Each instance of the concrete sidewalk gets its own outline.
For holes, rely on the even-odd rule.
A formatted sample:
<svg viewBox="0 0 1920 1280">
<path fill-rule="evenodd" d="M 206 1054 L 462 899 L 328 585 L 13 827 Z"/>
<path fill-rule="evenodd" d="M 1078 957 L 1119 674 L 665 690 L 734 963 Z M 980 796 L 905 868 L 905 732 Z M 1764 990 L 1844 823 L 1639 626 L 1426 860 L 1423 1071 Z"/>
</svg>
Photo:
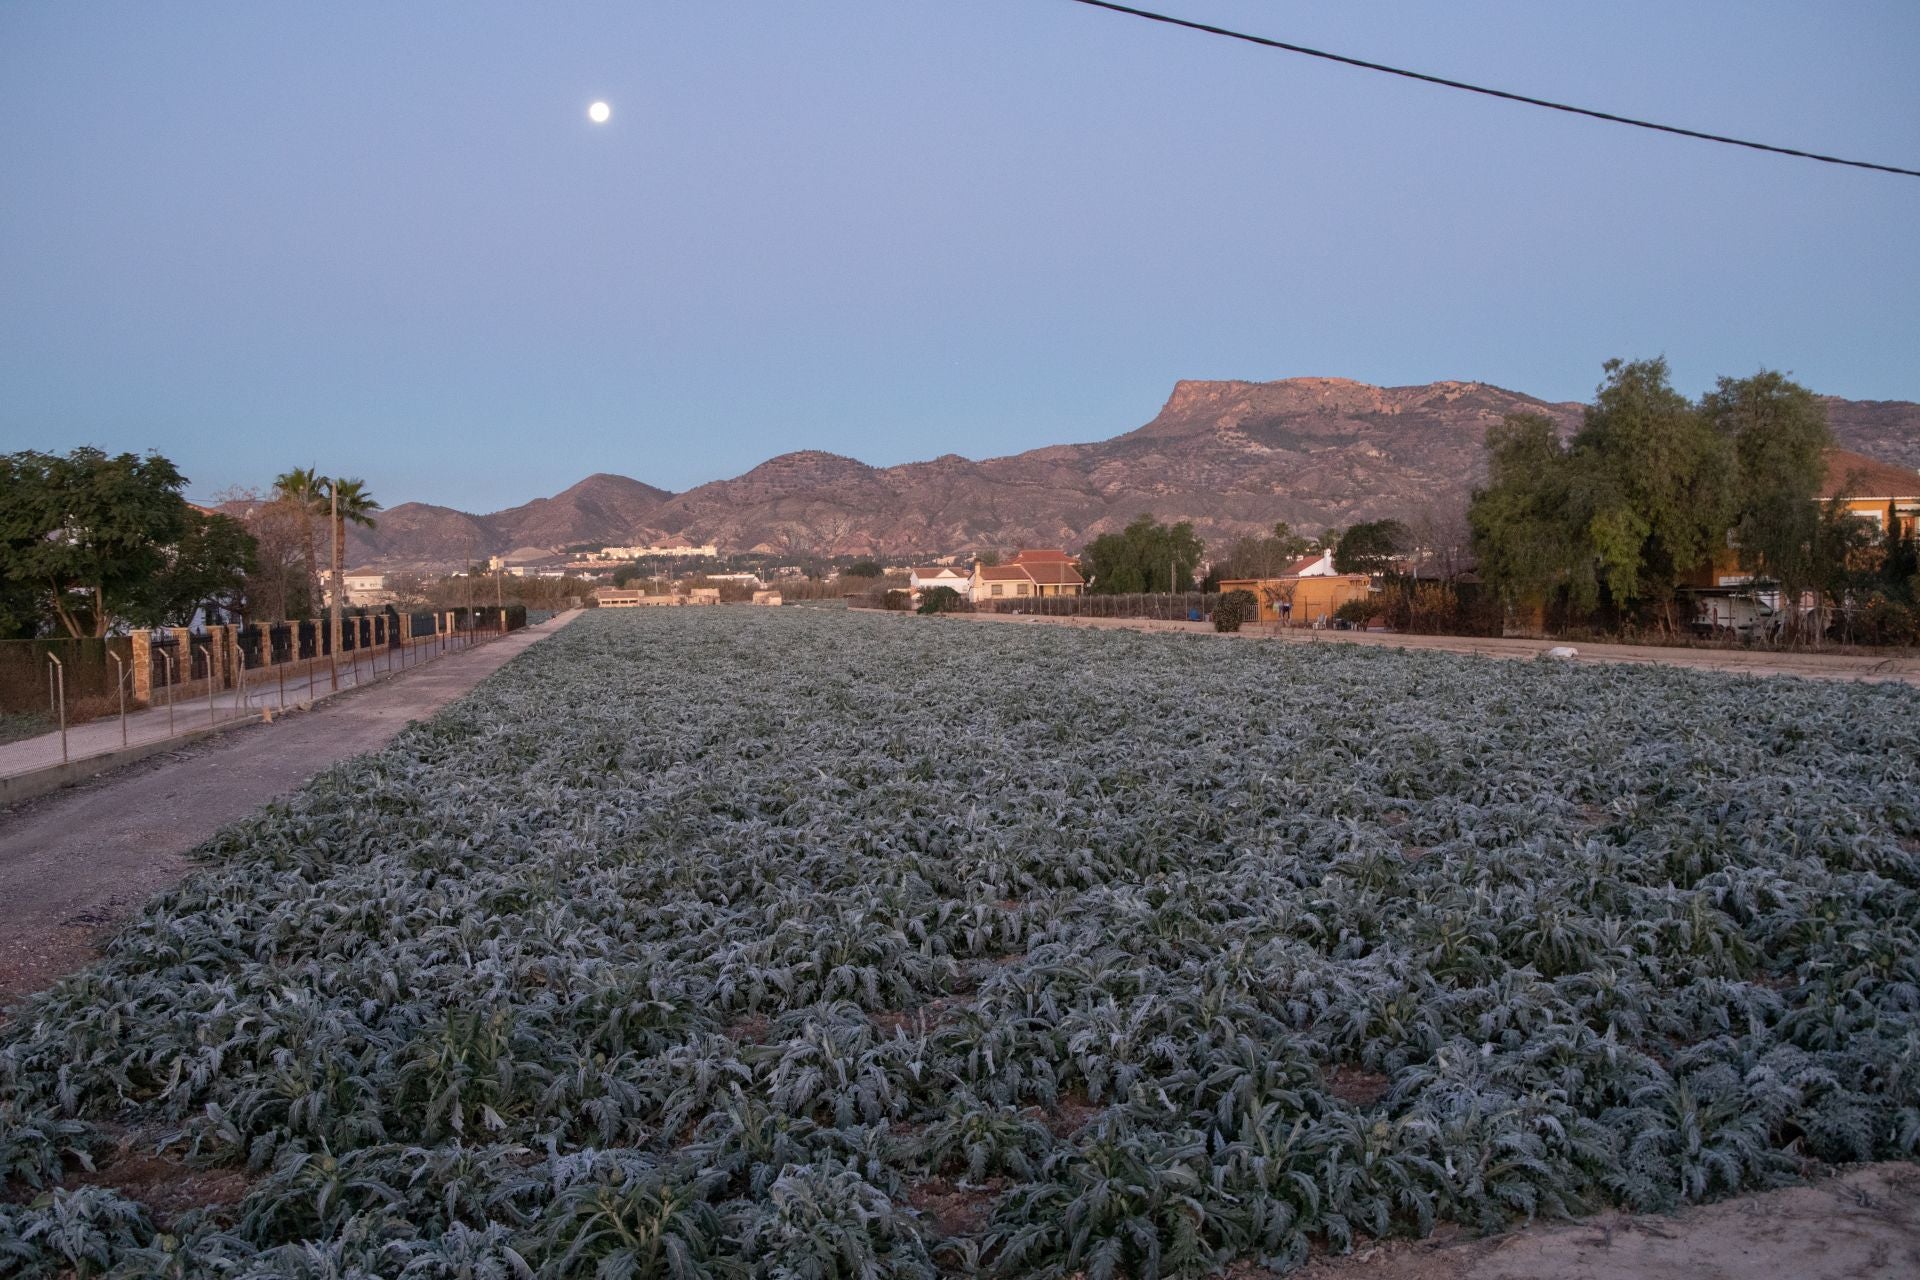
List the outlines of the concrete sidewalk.
<svg viewBox="0 0 1920 1280">
<path fill-rule="evenodd" d="M 237 722 L 248 722 L 304 708 L 329 696 L 414 670 L 443 656 L 436 641 L 425 638 L 402 653 L 385 649 L 355 651 L 341 655 L 337 687 L 325 660 L 298 661 L 248 672 L 247 689 L 216 690 L 212 696 L 186 697 L 175 704 L 130 711 L 124 721 L 116 715 L 68 727 L 64 747 L 58 730 L 0 745 L 0 779 L 14 778 L 63 764 L 97 762 L 101 768 L 116 767 L 120 753 Z M 468 645 L 457 639 L 448 654 L 463 652 Z M 6 787 L 0 787 L 0 802 L 12 802 Z"/>
<path fill-rule="evenodd" d="M 351 689 L 270 725 L 239 726 L 168 750 L 152 758 L 0 813 L 0 1007 L 91 960 L 98 942 L 153 894 L 174 884 L 190 867 L 186 855 L 221 827 L 242 818 L 341 759 L 380 748 L 411 721 L 429 717 L 528 648 L 579 616 L 577 610 L 463 652 L 454 653 L 357 691 Z"/>
</svg>

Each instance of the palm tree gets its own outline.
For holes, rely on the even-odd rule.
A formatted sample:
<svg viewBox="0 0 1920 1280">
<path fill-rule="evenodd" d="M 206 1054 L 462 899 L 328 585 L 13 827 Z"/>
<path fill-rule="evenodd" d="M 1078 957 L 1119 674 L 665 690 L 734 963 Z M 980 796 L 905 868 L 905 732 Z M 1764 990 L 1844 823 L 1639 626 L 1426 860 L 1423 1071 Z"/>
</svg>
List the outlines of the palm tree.
<svg viewBox="0 0 1920 1280">
<path fill-rule="evenodd" d="M 319 482 L 325 487 L 331 518 L 333 550 L 333 576 L 330 606 L 330 623 L 331 641 L 335 654 L 339 652 L 341 637 L 341 609 L 343 597 L 343 563 L 345 551 L 345 529 L 349 522 L 368 529 L 376 528 L 376 522 L 371 513 L 381 509 L 381 504 L 368 493 L 363 480 L 356 478 L 336 478 Z"/>
<path fill-rule="evenodd" d="M 320 598 L 320 577 L 315 541 L 315 518 L 328 510 L 327 481 L 318 475 L 314 468 L 295 468 L 276 477 L 272 489 L 274 499 L 288 503 L 298 513 L 305 546 L 305 565 L 308 595 L 308 612 L 316 611 Z"/>
</svg>

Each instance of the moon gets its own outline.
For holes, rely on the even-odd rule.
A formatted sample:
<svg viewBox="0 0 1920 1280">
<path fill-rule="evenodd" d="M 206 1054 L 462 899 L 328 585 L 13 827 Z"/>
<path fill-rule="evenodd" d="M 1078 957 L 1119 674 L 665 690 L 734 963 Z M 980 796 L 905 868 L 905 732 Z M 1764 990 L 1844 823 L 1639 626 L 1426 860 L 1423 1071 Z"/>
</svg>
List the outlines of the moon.
<svg viewBox="0 0 1920 1280">
<path fill-rule="evenodd" d="M 611 118 L 611 109 L 609 104 L 603 101 L 595 101 L 589 107 L 587 111 L 588 118 L 595 124 L 604 124 Z"/>
</svg>

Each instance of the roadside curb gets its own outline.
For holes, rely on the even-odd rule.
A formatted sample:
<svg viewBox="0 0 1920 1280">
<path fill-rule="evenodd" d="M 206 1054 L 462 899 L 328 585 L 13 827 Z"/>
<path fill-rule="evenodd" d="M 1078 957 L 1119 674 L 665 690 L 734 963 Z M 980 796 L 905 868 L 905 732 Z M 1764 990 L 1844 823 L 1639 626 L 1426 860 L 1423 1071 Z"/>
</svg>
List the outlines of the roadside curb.
<svg viewBox="0 0 1920 1280">
<path fill-rule="evenodd" d="M 8 807 L 84 781 L 89 778 L 226 731 L 262 722 L 266 718 L 260 711 L 250 711 L 211 726 L 191 730 L 23 773 L 0 776 L 0 808 Z"/>
</svg>

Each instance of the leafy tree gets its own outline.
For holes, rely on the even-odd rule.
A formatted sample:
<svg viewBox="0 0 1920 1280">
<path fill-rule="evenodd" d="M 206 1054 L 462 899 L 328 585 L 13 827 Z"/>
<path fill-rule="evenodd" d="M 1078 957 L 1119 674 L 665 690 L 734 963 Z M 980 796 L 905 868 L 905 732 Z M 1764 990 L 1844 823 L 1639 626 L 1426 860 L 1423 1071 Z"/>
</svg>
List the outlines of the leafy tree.
<svg viewBox="0 0 1920 1280">
<path fill-rule="evenodd" d="M 1824 408 L 1811 392 L 1776 372 L 1764 371 L 1745 379 L 1720 378 L 1716 388 L 1702 399 L 1701 414 L 1732 450 L 1735 467 L 1734 539 L 1742 568 L 1777 582 L 1782 601 L 1798 601 L 1815 578 L 1814 558 L 1821 516 L 1817 500 L 1825 474 L 1825 451 L 1833 443 Z M 1785 609 L 1788 627 L 1796 626 L 1797 609 Z"/>
<path fill-rule="evenodd" d="M 1101 535 L 1088 544 L 1080 559 L 1084 570 L 1089 575 L 1091 592 L 1109 594 L 1190 590 L 1192 575 L 1204 554 L 1204 546 L 1188 521 L 1166 526 L 1147 514 L 1143 514 L 1120 532 Z"/>
<path fill-rule="evenodd" d="M 870 559 L 862 559 L 854 563 L 845 571 L 845 575 L 850 577 L 877 578 L 883 576 L 883 569 L 878 563 Z"/>
<path fill-rule="evenodd" d="M 325 486 L 332 527 L 333 573 L 330 609 L 330 630 L 335 652 L 339 651 L 341 639 L 341 611 L 344 600 L 344 582 L 346 526 L 350 523 L 369 529 L 377 527 L 372 513 L 379 510 L 381 505 L 367 490 L 363 481 L 357 478 L 336 478 L 320 482 Z"/>
<path fill-rule="evenodd" d="M 225 614 L 239 613 L 246 602 L 246 584 L 257 563 L 257 541 L 240 522 L 224 514 L 206 513 L 189 506 L 181 538 L 165 552 L 165 565 L 134 598 L 127 614 L 133 621 L 146 625 L 187 625 L 199 609 Z"/>
<path fill-rule="evenodd" d="M 1632 362 L 1612 361 L 1581 429 L 1563 449 L 1551 422 L 1537 415 L 1512 415 L 1488 434 L 1489 484 L 1476 493 L 1468 516 L 1483 576 L 1505 600 L 1541 599 L 1562 589 L 1577 606 L 1592 607 L 1604 593 L 1616 605 L 1660 608 L 1671 624 L 1671 603 L 1681 576 L 1708 560 L 1726 534 L 1738 502 L 1733 446 L 1707 418 L 1669 385 L 1666 362 L 1656 359 Z"/>
<path fill-rule="evenodd" d="M 1399 520 L 1387 519 L 1356 524 L 1341 536 L 1334 551 L 1333 566 L 1337 572 L 1376 574 L 1388 572 L 1397 558 L 1405 554 L 1411 544 L 1409 531 Z"/>
<path fill-rule="evenodd" d="M 1571 508 L 1594 555 L 1598 578 L 1618 605 L 1637 600 L 1669 606 L 1681 574 L 1708 560 L 1729 526 L 1736 498 L 1731 447 L 1670 383 L 1664 358 L 1629 362 L 1610 360 L 1604 367 L 1608 374 L 1569 449 L 1575 466 Z"/>
<path fill-rule="evenodd" d="M 1487 432 L 1488 484 L 1474 494 L 1467 516 L 1473 548 L 1482 578 L 1507 602 L 1542 601 L 1563 588 L 1588 597 L 1592 594 L 1591 560 L 1567 513 L 1573 481 L 1573 463 L 1558 438 L 1554 422 L 1540 414 L 1511 414 Z"/>
<path fill-rule="evenodd" d="M 106 635 L 115 617 L 166 565 L 164 549 L 178 542 L 185 530 L 187 506 L 180 492 L 186 481 L 171 462 L 158 454 L 109 456 L 98 449 L 82 447 L 64 456 L 30 451 L 0 456 L 0 577 L 15 598 L 31 589 L 69 636 Z"/>
</svg>

